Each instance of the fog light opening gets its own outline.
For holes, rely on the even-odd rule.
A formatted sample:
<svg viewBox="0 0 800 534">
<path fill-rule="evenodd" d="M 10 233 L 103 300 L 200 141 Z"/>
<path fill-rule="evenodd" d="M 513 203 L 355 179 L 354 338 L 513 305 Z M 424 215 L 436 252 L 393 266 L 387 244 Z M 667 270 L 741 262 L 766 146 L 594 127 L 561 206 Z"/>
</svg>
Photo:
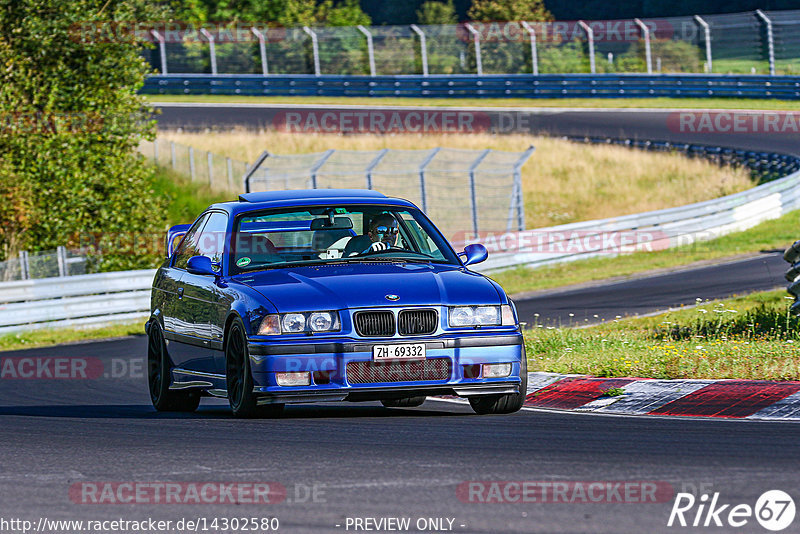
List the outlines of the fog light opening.
<svg viewBox="0 0 800 534">
<path fill-rule="evenodd" d="M 311 376 L 309 372 L 278 372 L 276 375 L 276 381 L 279 386 L 306 386 L 310 385 L 310 378 Z"/>
<path fill-rule="evenodd" d="M 471 364 L 469 365 L 463 365 L 463 374 L 464 378 L 471 379 L 475 379 L 480 378 L 481 372 L 481 364 Z"/>
<path fill-rule="evenodd" d="M 331 371 L 315 371 L 313 374 L 313 379 L 315 384 L 320 385 L 325 385 L 330 384 L 331 380 Z"/>
<path fill-rule="evenodd" d="M 510 363 L 502 363 L 498 364 L 483 364 L 483 378 L 499 378 L 508 376 L 511 374 L 512 364 Z"/>
</svg>

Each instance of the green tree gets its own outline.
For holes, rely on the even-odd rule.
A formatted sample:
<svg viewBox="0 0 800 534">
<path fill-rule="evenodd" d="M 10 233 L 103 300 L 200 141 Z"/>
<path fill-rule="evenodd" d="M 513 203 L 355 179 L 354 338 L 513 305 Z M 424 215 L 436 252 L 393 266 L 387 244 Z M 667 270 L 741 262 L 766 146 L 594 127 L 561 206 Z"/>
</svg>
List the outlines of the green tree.
<svg viewBox="0 0 800 534">
<path fill-rule="evenodd" d="M 471 20 L 480 21 L 548 21 L 553 20 L 552 16 L 545 6 L 543 0 L 473 0 L 471 7 L 468 11 L 468 15 Z"/>
<path fill-rule="evenodd" d="M 52 249 L 59 245 L 77 245 L 91 234 L 102 246 L 117 241 L 116 236 L 162 232 L 163 200 L 155 197 L 151 189 L 152 171 L 135 149 L 141 138 L 153 138 L 155 126 L 143 101 L 136 93 L 149 69 L 140 54 L 143 44 L 107 21 L 155 20 L 163 14 L 154 12 L 146 0 L 0 0 L 0 97 L 0 111 L 4 120 L 0 131 L 0 196 L 16 199 L 0 216 L 9 233 L 0 233 L 6 254 L 22 246 L 33 250 Z M 155 257 L 111 247 L 99 258 L 99 267 L 105 269 L 150 266 Z"/>
<path fill-rule="evenodd" d="M 453 0 L 448 0 L 445 2 L 432 0 L 423 3 L 416 12 L 418 23 L 424 25 L 447 24 L 458 24 L 458 19 Z"/>
</svg>

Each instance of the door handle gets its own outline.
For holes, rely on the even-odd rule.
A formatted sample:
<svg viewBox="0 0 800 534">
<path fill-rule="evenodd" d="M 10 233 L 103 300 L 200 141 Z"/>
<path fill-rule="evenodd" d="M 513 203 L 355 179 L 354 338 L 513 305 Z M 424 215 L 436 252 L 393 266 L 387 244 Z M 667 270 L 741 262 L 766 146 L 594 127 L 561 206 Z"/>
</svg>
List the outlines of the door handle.
<svg viewBox="0 0 800 534">
<path fill-rule="evenodd" d="M 182 299 L 184 293 L 184 289 L 183 287 L 179 287 L 177 291 L 178 299 Z"/>
</svg>

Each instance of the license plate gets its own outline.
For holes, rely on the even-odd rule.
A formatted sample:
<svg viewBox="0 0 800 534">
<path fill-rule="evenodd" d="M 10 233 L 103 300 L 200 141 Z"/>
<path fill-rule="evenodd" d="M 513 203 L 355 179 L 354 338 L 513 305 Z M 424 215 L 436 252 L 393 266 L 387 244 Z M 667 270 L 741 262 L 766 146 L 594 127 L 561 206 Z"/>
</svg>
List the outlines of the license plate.
<svg viewBox="0 0 800 534">
<path fill-rule="evenodd" d="M 379 345 L 373 347 L 373 361 L 416 359 L 425 359 L 426 355 L 426 348 L 425 344 L 398 344 L 394 345 Z"/>
</svg>

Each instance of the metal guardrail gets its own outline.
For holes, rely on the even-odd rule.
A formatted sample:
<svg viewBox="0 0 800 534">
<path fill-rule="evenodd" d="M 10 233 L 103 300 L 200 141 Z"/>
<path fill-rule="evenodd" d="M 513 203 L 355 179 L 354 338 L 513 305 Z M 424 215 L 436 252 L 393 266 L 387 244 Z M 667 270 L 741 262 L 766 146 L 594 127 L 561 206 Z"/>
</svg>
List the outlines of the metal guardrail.
<svg viewBox="0 0 800 534">
<path fill-rule="evenodd" d="M 93 325 L 133 320 L 146 317 L 150 308 L 150 290 L 156 270 L 137 270 L 72 276 L 68 277 L 7 282 L 0 284 L 0 334 L 49 327 L 60 327 Z"/>
<path fill-rule="evenodd" d="M 762 98 L 791 100 L 800 98 L 800 76 L 718 75 L 685 74 L 679 75 L 614 74 L 482 75 L 400 75 L 396 76 L 284 75 L 154 75 L 147 78 L 141 92 L 145 94 L 174 94 L 197 95 L 203 94 L 281 96 L 423 97 L 464 98 L 578 98 L 689 97 L 698 98 L 713 97 Z"/>
<path fill-rule="evenodd" d="M 580 143 L 601 144 L 612 144 L 650 151 L 669 152 L 678 152 L 690 158 L 702 158 L 721 165 L 727 165 L 735 167 L 744 167 L 748 169 L 752 177 L 760 183 L 764 183 L 787 175 L 800 170 L 800 158 L 793 155 L 777 153 L 746 150 L 716 146 L 686 143 L 678 143 L 665 141 L 589 136 L 563 136 L 561 138 Z"/>
<path fill-rule="evenodd" d="M 629 240 L 628 245 L 651 250 L 665 249 L 716 238 L 731 232 L 744 230 L 766 220 L 773 219 L 800 207 L 800 171 L 742 192 L 720 198 L 679 207 L 599 220 L 581 222 L 491 237 L 497 245 L 486 262 L 476 266 L 478 271 L 487 272 L 519 266 L 538 267 L 543 265 L 618 254 L 622 236 Z M 602 244 L 590 247 L 580 244 L 590 242 Z M 474 241 L 486 241 L 485 236 Z"/>
</svg>

